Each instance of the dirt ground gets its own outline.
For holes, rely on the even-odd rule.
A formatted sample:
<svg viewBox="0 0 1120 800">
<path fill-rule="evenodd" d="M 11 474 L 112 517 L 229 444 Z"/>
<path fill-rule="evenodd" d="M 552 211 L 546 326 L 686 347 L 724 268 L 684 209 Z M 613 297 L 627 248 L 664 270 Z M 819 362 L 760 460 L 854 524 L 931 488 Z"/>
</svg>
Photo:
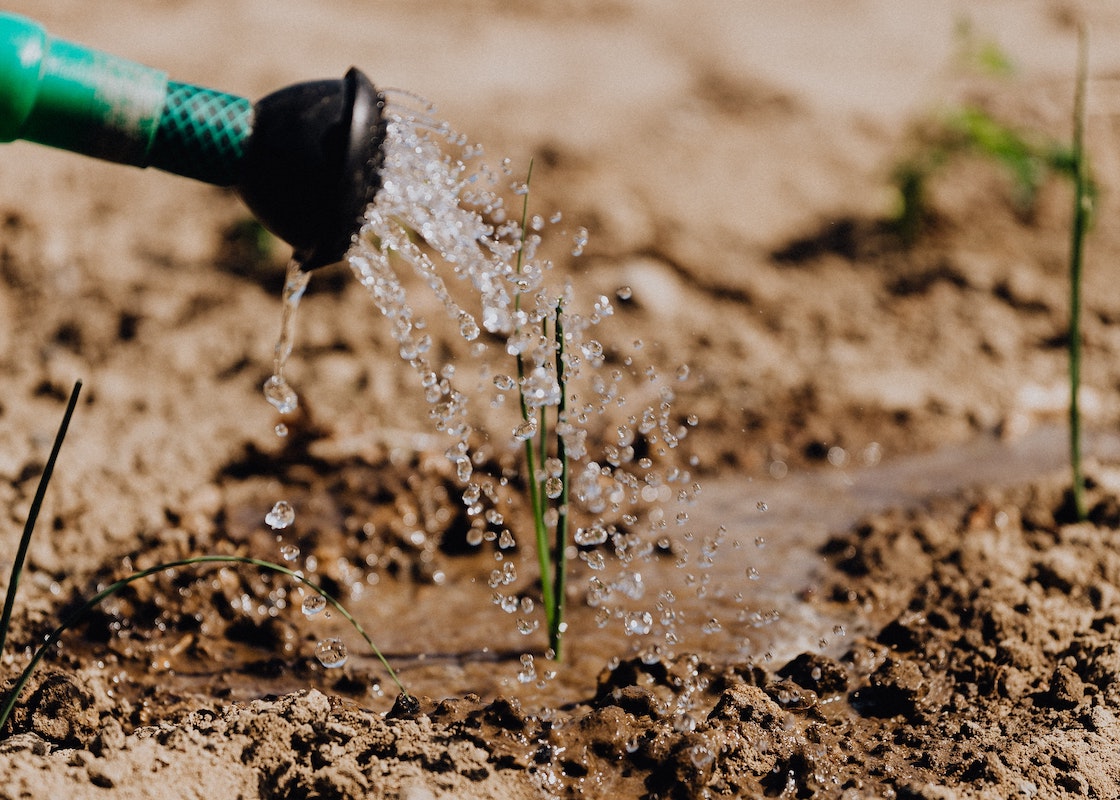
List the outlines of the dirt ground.
<svg viewBox="0 0 1120 800">
<path fill-rule="evenodd" d="M 643 0 L 446 0 L 397 4 L 329 0 L 297 5 L 255 0 L 120 0 L 107 4 L 10 0 L 7 9 L 38 18 L 54 33 L 166 69 L 176 78 L 251 96 L 358 65 L 380 86 L 412 90 L 437 103 L 441 116 L 520 170 L 534 158 L 533 204 L 591 232 L 585 256 L 563 264 L 580 296 L 618 299 L 600 335 L 612 351 L 677 375 L 675 414 L 697 416 L 680 457 L 701 488 L 628 595 L 659 620 L 652 637 L 627 636 L 598 616 L 592 548 L 573 561 L 566 660 L 549 665 L 542 631 L 522 635 L 487 583 L 498 556 L 519 567 L 521 595 L 533 596 L 533 548 L 470 547 L 459 485 L 415 380 L 365 293 L 342 265 L 316 272 L 302 306 L 288 375 L 303 403 L 283 439 L 260 388 L 273 366 L 286 246 L 254 239 L 245 207 L 228 191 L 17 142 L 0 148 L 0 579 L 3 585 L 72 383 L 85 384 L 31 550 L 0 678 L 12 683 L 38 641 L 84 598 L 136 568 L 203 553 L 279 559 L 281 542 L 299 547 L 298 565 L 344 600 L 386 653 L 414 698 L 407 702 L 341 619 L 304 619 L 289 581 L 235 567 L 182 569 L 136 584 L 92 613 L 40 667 L 0 740 L 0 798 L 316 798 L 1117 797 L 1120 787 L 1120 366 L 1120 284 L 1109 270 L 1120 248 L 1120 10 L 1094 2 L 750 2 Z M 932 150 L 941 121 L 975 107 L 1037 142 L 1069 142 L 1079 25 L 1089 30 L 1088 144 L 1098 193 L 1087 252 L 1082 403 L 1088 428 L 1090 520 L 1074 522 L 1064 466 L 1070 181 L 1043 168 L 1029 204 L 995 159 L 958 152 L 928 176 L 921 224 L 910 238 L 897 224 L 897 168 Z M 348 642 L 348 663 L 326 670 L 313 652 L 328 634 Z M 280 497 L 297 508 L 297 524 L 278 538 L 263 518 Z"/>
</svg>

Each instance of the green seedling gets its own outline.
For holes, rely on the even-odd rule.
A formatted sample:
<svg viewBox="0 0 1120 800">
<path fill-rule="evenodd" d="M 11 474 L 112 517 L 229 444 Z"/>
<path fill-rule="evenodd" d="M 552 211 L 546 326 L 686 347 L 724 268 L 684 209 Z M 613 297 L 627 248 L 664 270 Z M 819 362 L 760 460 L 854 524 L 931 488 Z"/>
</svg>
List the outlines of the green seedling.
<svg viewBox="0 0 1120 800">
<path fill-rule="evenodd" d="M 67 630 L 71 629 L 88 613 L 102 602 L 118 593 L 130 584 L 163 571 L 205 564 L 246 565 L 288 576 L 319 595 L 351 624 L 384 667 L 403 696 L 408 697 L 408 693 L 383 654 L 357 619 L 326 590 L 300 573 L 270 561 L 242 556 L 210 555 L 165 562 L 131 574 L 112 583 L 84 602 L 45 637 L 19 676 L 0 710 L 0 731 L 4 728 L 28 681 L 41 661 Z M 73 389 L 63 420 L 55 439 L 51 454 L 45 467 L 22 534 L 6 594 L 3 614 L 0 618 L 0 655 L 6 642 L 17 587 L 26 555 L 47 487 L 82 386 L 78 381 Z"/>
<path fill-rule="evenodd" d="M 1020 214 L 1029 215 L 1034 208 L 1039 190 L 1051 175 L 1063 175 L 1075 179 L 1075 157 L 1068 146 L 1047 138 L 1025 134 L 999 121 L 981 108 L 967 106 L 955 110 L 944 116 L 926 136 L 917 152 L 896 167 L 892 179 L 898 193 L 899 205 L 893 223 L 906 244 L 912 244 L 920 234 L 923 221 L 928 215 L 928 187 L 931 179 L 955 158 L 969 154 L 992 160 L 1003 168 L 1012 179 L 1012 198 L 1014 206 Z"/>
<path fill-rule="evenodd" d="M 523 424 L 531 431 L 535 425 L 536 435 L 527 435 L 524 441 L 527 467 L 527 487 L 533 520 L 540 573 L 540 587 L 549 636 L 549 648 L 553 659 L 560 660 L 562 653 L 562 639 L 565 628 L 564 617 L 569 529 L 569 460 L 561 431 L 567 417 L 567 393 L 564 352 L 563 308 L 559 301 L 554 309 L 551 337 L 555 347 L 555 371 L 560 393 L 552 432 L 555 436 L 555 457 L 559 470 L 545 469 L 550 460 L 550 429 L 546 405 L 534 414 L 527 400 L 525 390 L 526 367 L 520 351 L 516 356 L 520 409 Z M 527 230 L 529 193 L 533 164 L 530 160 L 525 186 L 521 223 L 521 231 Z M 516 266 L 518 276 L 523 272 L 524 247 L 518 251 Z M 550 545 L 548 533 L 549 522 L 555 516 L 554 541 Z M 549 319 L 541 321 L 543 337 L 549 338 Z M 520 293 L 515 298 L 515 310 L 520 312 Z"/>
<path fill-rule="evenodd" d="M 966 17 L 960 17 L 955 24 L 954 36 L 956 48 L 956 61 L 965 69 L 978 71 L 983 74 L 999 77 L 1009 76 L 1014 73 L 1015 67 L 1010 57 L 998 43 L 977 33 L 970 19 Z"/>
<path fill-rule="evenodd" d="M 1032 210 L 1039 190 L 1046 180 L 1055 175 L 1069 178 L 1073 185 L 1073 210 L 1071 223 L 1069 269 L 1070 305 L 1067 339 L 1070 398 L 1068 413 L 1073 512 L 1077 520 L 1086 519 L 1080 405 L 1079 401 L 1082 348 L 1081 322 L 1082 308 L 1082 272 L 1084 240 L 1091 221 L 1096 192 L 1084 146 L 1085 94 L 1087 78 L 1087 35 L 1081 31 L 1073 113 L 1073 139 L 1068 145 L 1048 138 L 1018 131 L 992 117 L 987 111 L 974 107 L 960 108 L 944 117 L 916 154 L 896 167 L 893 179 L 900 199 L 895 226 L 905 242 L 911 245 L 920 233 L 922 221 L 927 215 L 926 192 L 931 177 L 955 157 L 965 154 L 979 155 L 999 163 L 1012 178 L 1014 203 L 1019 212 L 1027 215 Z"/>
</svg>

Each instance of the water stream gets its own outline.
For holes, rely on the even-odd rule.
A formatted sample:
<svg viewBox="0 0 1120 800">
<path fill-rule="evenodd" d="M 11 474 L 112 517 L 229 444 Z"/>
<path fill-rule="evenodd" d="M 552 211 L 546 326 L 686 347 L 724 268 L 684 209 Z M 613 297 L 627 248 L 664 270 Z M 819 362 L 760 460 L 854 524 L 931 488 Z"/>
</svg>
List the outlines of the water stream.
<svg viewBox="0 0 1120 800">
<path fill-rule="evenodd" d="M 861 468 L 837 468 L 766 480 L 723 478 L 699 486 L 677 448 L 697 419 L 675 405 L 675 386 L 690 378 L 687 365 L 659 369 L 644 365 L 596 331 L 614 313 L 610 297 L 592 297 L 585 312 L 572 285 L 554 275 L 543 232 L 561 219 L 507 209 L 504 190 L 524 199 L 529 185 L 516 181 L 508 161 L 488 167 L 478 149 L 429 113 L 390 108 L 382 187 L 347 259 L 417 378 L 417 391 L 456 471 L 472 526 L 467 541 L 491 560 L 488 568 L 469 558 L 451 565 L 440 584 L 370 592 L 355 600 L 350 610 L 368 624 L 412 691 L 440 695 L 468 691 L 562 701 L 587 695 L 604 663 L 633 654 L 655 659 L 660 653 L 707 652 L 726 660 L 782 663 L 803 650 L 840 651 L 860 620 L 829 616 L 798 598 L 824 567 L 818 550 L 828 535 L 850 526 L 860 516 L 895 506 L 905 507 L 975 484 L 1012 484 L 1062 467 L 1066 442 L 1061 431 L 1039 430 L 1012 443 L 991 441 Z M 540 435 L 544 451 L 529 482 L 538 482 L 548 508 L 543 529 L 551 542 L 569 514 L 580 518 L 566 555 L 572 565 L 564 666 L 549 663 L 539 644 L 540 611 L 525 588 L 541 543 L 504 518 L 511 507 L 509 460 Z M 295 313 L 310 276 L 291 265 L 285 286 L 282 331 L 265 397 L 283 414 L 296 410 L 298 399 L 282 373 L 292 349 Z M 322 624 L 323 664 L 344 664 L 337 650 L 347 632 L 335 622 Z M 417 312 L 416 281 L 443 308 L 444 330 Z M 566 232 L 568 253 L 579 255 L 588 242 L 585 229 Z M 1120 451 L 1116 437 L 1097 437 L 1096 450 Z M 555 443 L 544 443 L 546 412 L 554 414 Z M 278 531 L 293 523 L 287 516 L 280 525 L 274 507 L 268 523 Z M 552 491 L 564 475 L 572 494 Z M 620 287 L 619 296 L 640 292 L 642 287 Z"/>
</svg>

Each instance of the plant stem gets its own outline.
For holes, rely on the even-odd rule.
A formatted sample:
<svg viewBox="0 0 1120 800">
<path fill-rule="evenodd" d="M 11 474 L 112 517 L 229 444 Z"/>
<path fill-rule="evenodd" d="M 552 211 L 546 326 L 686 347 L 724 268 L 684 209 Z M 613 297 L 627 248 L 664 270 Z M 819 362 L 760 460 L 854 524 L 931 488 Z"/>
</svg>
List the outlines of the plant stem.
<svg viewBox="0 0 1120 800">
<path fill-rule="evenodd" d="M 560 611 L 556 604 L 547 528 L 545 521 L 546 492 L 545 485 L 547 478 L 539 479 L 538 474 L 543 468 L 547 455 L 547 420 L 543 406 L 537 418 L 537 436 L 528 436 L 524 441 L 527 474 L 526 479 L 533 520 L 540 577 L 539 582 L 546 620 L 551 642 L 561 623 Z M 529 193 L 534 163 L 531 159 L 526 177 L 520 228 L 522 237 L 516 260 L 516 274 L 521 276 L 524 263 L 525 233 L 527 228 Z M 516 361 L 521 420 L 527 424 L 533 419 L 524 391 L 525 367 L 523 355 L 518 351 Z M 514 299 L 515 312 L 520 318 L 521 304 L 521 292 L 516 292 Z M 541 323 L 547 327 L 547 320 Z"/>
<path fill-rule="evenodd" d="M 569 461 L 562 429 L 567 417 L 567 393 L 564 357 L 565 353 L 562 304 L 557 304 L 554 328 L 556 347 L 556 370 L 560 396 L 557 412 L 557 457 L 561 463 L 561 494 L 559 498 L 559 511 L 556 527 L 554 561 L 555 577 L 553 585 L 554 622 L 550 626 L 550 646 L 555 660 L 561 661 L 567 569 L 567 552 L 569 529 Z"/>
<path fill-rule="evenodd" d="M 63 419 L 57 432 L 51 452 L 39 481 L 36 493 L 33 499 L 13 563 L 2 613 L 0 617 L 0 655 L 4 652 L 18 585 L 34 528 L 64 439 L 76 406 L 82 383 L 78 380 L 73 387 Z"/>
<path fill-rule="evenodd" d="M 1074 512 L 1079 521 L 1088 517 L 1085 505 L 1081 439 L 1081 421 L 1079 397 L 1082 347 L 1081 329 L 1083 244 L 1091 210 L 1091 199 L 1084 147 L 1085 94 L 1087 67 L 1087 34 L 1083 28 L 1079 36 L 1079 53 L 1074 106 L 1072 155 L 1074 174 L 1074 204 L 1071 228 L 1070 261 L 1070 309 L 1068 339 L 1070 392 L 1069 415 L 1070 450 Z"/>
<path fill-rule="evenodd" d="M 276 563 L 250 557 L 213 555 L 195 557 L 163 563 L 134 573 L 111 584 L 86 601 L 49 634 L 33 655 L 31 660 L 20 675 L 6 703 L 0 713 L 0 731 L 4 727 L 24 687 L 38 665 L 52 646 L 58 642 L 63 633 L 104 600 L 119 592 L 129 584 L 162 571 L 206 563 L 244 564 L 286 575 L 298 581 L 320 595 L 348 621 L 365 641 L 402 693 L 408 694 L 388 661 L 356 618 L 331 595 L 318 585 L 297 572 Z"/>
</svg>

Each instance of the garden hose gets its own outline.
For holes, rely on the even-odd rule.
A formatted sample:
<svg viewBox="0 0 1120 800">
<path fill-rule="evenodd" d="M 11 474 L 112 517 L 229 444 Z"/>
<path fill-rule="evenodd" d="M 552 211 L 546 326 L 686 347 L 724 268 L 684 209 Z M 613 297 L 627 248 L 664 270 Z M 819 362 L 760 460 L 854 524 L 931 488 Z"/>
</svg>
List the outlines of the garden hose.
<svg viewBox="0 0 1120 800">
<path fill-rule="evenodd" d="M 291 85 L 253 103 L 244 98 L 200 86 L 170 81 L 164 72 L 48 35 L 36 21 L 0 12 L 0 143 L 22 139 L 140 168 L 149 166 L 215 185 L 234 187 L 263 225 L 292 246 L 296 257 L 307 270 L 338 261 L 345 255 L 364 210 L 380 187 L 381 147 L 385 134 L 384 99 L 362 72 L 352 67 L 341 80 L 321 80 Z"/>
</svg>

